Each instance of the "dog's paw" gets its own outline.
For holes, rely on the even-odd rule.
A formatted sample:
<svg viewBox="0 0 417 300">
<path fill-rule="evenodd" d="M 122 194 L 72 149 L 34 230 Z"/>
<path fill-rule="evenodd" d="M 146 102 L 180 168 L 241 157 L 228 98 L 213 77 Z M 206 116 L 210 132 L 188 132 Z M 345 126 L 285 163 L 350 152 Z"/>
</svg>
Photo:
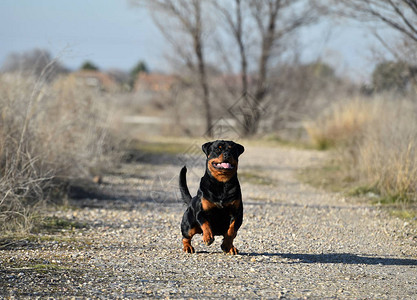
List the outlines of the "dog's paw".
<svg viewBox="0 0 417 300">
<path fill-rule="evenodd" d="M 207 234 L 203 234 L 203 241 L 207 246 L 211 245 L 214 241 L 214 238 L 212 234 L 210 233 L 205 233 Z"/>
<path fill-rule="evenodd" d="M 233 255 L 237 255 L 238 253 L 238 249 L 236 247 L 232 246 L 229 251 L 228 254 Z"/>
<path fill-rule="evenodd" d="M 221 249 L 222 249 L 224 253 L 232 255 L 237 255 L 238 253 L 238 249 L 232 245 L 230 245 L 223 244 L 221 245 Z"/>
<path fill-rule="evenodd" d="M 195 253 L 195 249 L 190 245 L 186 245 L 185 247 L 184 245 L 183 251 L 186 253 Z"/>
</svg>

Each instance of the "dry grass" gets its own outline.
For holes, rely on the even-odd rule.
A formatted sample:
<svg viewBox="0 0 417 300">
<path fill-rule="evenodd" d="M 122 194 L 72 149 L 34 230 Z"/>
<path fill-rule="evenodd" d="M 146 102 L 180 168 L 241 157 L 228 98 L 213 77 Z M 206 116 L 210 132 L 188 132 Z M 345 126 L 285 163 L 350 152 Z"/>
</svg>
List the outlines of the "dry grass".
<svg viewBox="0 0 417 300">
<path fill-rule="evenodd" d="M 383 104 L 384 109 L 379 116 L 378 120 L 374 122 L 367 129 L 364 138 L 359 146 L 358 162 L 360 167 L 360 171 L 364 174 L 369 182 L 377 187 L 381 194 L 393 197 L 393 200 L 408 201 L 408 200 L 417 201 L 417 127 L 416 108 L 415 104 L 404 101 L 399 101 Z"/>
<path fill-rule="evenodd" d="M 319 149 L 324 150 L 336 146 L 352 143 L 353 140 L 359 137 L 363 132 L 368 123 L 371 122 L 376 115 L 374 112 L 375 107 L 371 103 L 363 101 L 358 98 L 351 101 L 339 102 L 333 105 L 315 120 L 307 123 L 305 125 L 306 130 L 314 146 Z"/>
<path fill-rule="evenodd" d="M 12 229 L 29 230 L 31 225 L 30 216 L 40 206 L 45 204 L 44 200 L 48 198 L 53 183 L 56 178 L 67 179 L 71 177 L 82 177 L 88 175 L 90 170 L 102 162 L 103 154 L 114 145 L 109 140 L 109 119 L 104 100 L 96 91 L 88 89 L 69 79 L 61 79 L 52 84 L 47 83 L 42 77 L 38 78 L 16 74 L 1 74 L 0 80 L 0 231 Z"/>
<path fill-rule="evenodd" d="M 381 196 L 389 198 L 394 201 L 408 202 L 417 200 L 417 120 L 416 116 L 417 108 L 416 104 L 408 100 L 398 99 L 389 100 L 378 98 L 376 99 L 356 99 L 350 102 L 339 104 L 331 109 L 312 123 L 307 124 L 306 128 L 312 141 L 318 148 L 323 149 L 333 145 L 339 151 L 338 155 L 342 165 L 351 167 L 344 170 L 350 176 L 359 179 L 359 184 L 367 186 L 378 191 Z"/>
</svg>

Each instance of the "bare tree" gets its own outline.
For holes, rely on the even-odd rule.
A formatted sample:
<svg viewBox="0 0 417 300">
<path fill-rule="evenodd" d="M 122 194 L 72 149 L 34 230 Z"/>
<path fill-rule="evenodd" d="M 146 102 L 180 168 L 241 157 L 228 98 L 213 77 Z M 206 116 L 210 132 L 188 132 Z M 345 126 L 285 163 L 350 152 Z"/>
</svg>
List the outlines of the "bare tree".
<svg viewBox="0 0 417 300">
<path fill-rule="evenodd" d="M 358 21 L 368 23 L 372 25 L 374 35 L 384 48 L 398 60 L 406 60 L 408 56 L 415 58 L 415 51 L 417 47 L 417 0 L 368 0 L 364 1 L 356 0 L 345 0 L 337 1 L 333 0 L 334 4 L 331 9 L 326 9 L 331 13 L 351 18 Z M 385 35 L 381 35 L 376 28 L 380 29 L 389 27 L 401 36 L 401 42 L 393 46 L 392 36 Z"/>
<path fill-rule="evenodd" d="M 407 75 L 415 85 L 417 82 L 415 67 L 417 63 L 416 55 L 417 45 L 417 0 L 342 0 L 340 1 L 333 1 L 335 4 L 330 12 L 347 17 L 352 18 L 358 21 L 373 24 L 374 27 L 382 25 L 386 28 L 390 28 L 400 34 L 400 39 L 396 42 L 393 46 L 392 36 L 382 35 L 374 28 L 373 33 L 382 46 L 394 57 L 399 61 L 405 61 L 409 63 Z"/>
<path fill-rule="evenodd" d="M 355 17 L 365 21 L 378 21 L 382 22 L 417 43 L 417 0 L 342 0 L 337 2 L 349 10 L 343 9 L 338 11 L 346 15 Z"/>
<path fill-rule="evenodd" d="M 208 78 L 208 62 L 206 51 L 210 56 L 210 60 L 219 61 L 219 52 L 213 51 L 208 52 L 209 47 L 213 46 L 213 41 L 217 38 L 217 48 L 226 48 L 225 44 L 232 44 L 233 50 L 228 49 L 229 53 L 223 54 L 223 61 L 229 61 L 224 65 L 220 65 L 223 70 L 228 65 L 230 70 L 239 67 L 240 89 L 234 84 L 231 92 L 242 100 L 236 108 L 240 112 L 234 116 L 241 126 L 241 135 L 248 136 L 255 134 L 258 130 L 259 124 L 268 105 L 272 90 L 271 85 L 275 85 L 270 72 L 279 59 L 283 57 L 289 39 L 295 35 L 299 29 L 311 24 L 318 19 L 318 15 L 312 8 L 312 0 L 235 0 L 229 1 L 213 0 L 209 1 L 187 0 L 130 0 L 137 3 L 146 3 L 154 14 L 154 21 L 166 38 L 172 45 L 176 56 L 179 56 L 188 69 L 197 74 L 199 88 L 205 115 L 207 133 L 212 136 L 212 108 L 212 96 L 218 92 L 211 88 Z M 214 34 L 206 36 L 208 25 Z M 216 17 L 216 22 L 206 21 L 212 16 Z M 224 107 L 219 113 L 224 113 Z M 218 23 L 219 18 L 224 21 Z"/>
<path fill-rule="evenodd" d="M 212 114 L 210 100 L 210 92 L 207 77 L 207 71 L 206 60 L 204 50 L 205 48 L 203 34 L 204 32 L 203 1 L 195 0 L 130 0 L 134 3 L 146 4 L 153 12 L 153 18 L 160 31 L 173 46 L 176 54 L 181 56 L 189 70 L 193 71 L 198 73 L 198 81 L 202 95 L 202 102 L 204 109 L 206 128 L 206 133 L 209 137 L 213 135 L 212 128 Z M 188 52 L 187 45 L 175 35 L 174 28 L 167 22 L 167 18 L 179 25 L 176 29 L 181 33 L 191 40 L 191 44 L 192 50 Z"/>
<path fill-rule="evenodd" d="M 234 0 L 234 10 L 231 10 L 230 7 L 224 5 L 224 1 L 215 0 L 217 1 L 213 1 L 214 6 L 220 13 L 223 17 L 228 28 L 229 33 L 231 34 L 233 39 L 236 43 L 239 51 L 240 63 L 242 94 L 245 95 L 248 90 L 248 60 L 244 34 L 244 28 L 242 14 L 242 0 Z"/>
<path fill-rule="evenodd" d="M 15 52 L 8 55 L 5 60 L 1 68 L 1 71 L 6 72 L 21 72 L 26 74 L 30 74 L 35 76 L 39 76 L 43 75 L 46 80 L 50 80 L 54 78 L 58 74 L 63 73 L 67 73 L 68 71 L 58 60 L 53 58 L 51 54 L 47 50 L 41 49 L 33 49 L 28 51 L 20 53 Z"/>
<path fill-rule="evenodd" d="M 269 86 L 271 82 L 270 70 L 273 65 L 273 56 L 278 57 L 283 54 L 278 52 L 278 46 L 283 43 L 284 39 L 292 35 L 299 29 L 316 21 L 319 18 L 312 8 L 311 1 L 301 0 L 270 0 L 266 1 L 262 0 L 234 0 L 234 9 L 231 9 L 230 2 L 226 2 L 218 0 L 214 1 L 216 9 L 221 13 L 227 27 L 227 31 L 236 43 L 239 53 L 240 61 L 241 93 L 245 108 L 241 109 L 243 128 L 243 135 L 253 135 L 258 131 L 259 123 L 262 117 L 261 106 L 265 106 L 264 102 L 270 90 Z M 245 24 L 253 24 L 256 34 L 260 39 L 253 39 L 256 46 L 252 46 L 257 54 L 257 58 L 253 59 L 249 53 L 247 46 L 252 30 L 245 29 Z M 253 88 L 250 88 L 248 81 L 249 76 L 248 65 L 250 61 L 254 62 L 253 73 L 252 77 L 256 80 Z"/>
</svg>

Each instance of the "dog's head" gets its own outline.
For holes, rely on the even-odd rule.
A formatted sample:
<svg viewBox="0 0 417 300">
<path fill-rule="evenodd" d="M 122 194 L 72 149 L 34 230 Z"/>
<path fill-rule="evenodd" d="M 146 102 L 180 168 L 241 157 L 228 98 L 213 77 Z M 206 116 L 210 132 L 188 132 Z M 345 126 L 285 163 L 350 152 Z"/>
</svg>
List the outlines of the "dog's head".
<svg viewBox="0 0 417 300">
<path fill-rule="evenodd" d="M 208 142 L 202 145 L 202 151 L 206 154 L 207 158 L 207 162 L 206 166 L 207 170 L 217 181 L 222 182 L 226 182 L 232 178 L 236 174 L 238 167 L 238 157 L 245 151 L 243 146 L 232 141 L 217 140 L 212 142 Z"/>
</svg>

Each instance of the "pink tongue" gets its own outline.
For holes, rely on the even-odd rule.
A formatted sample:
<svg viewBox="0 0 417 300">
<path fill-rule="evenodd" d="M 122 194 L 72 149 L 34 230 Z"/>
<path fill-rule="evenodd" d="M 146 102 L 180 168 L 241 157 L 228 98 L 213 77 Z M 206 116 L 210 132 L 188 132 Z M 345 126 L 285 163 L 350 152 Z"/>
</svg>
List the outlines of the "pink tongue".
<svg viewBox="0 0 417 300">
<path fill-rule="evenodd" d="M 232 166 L 228 163 L 221 163 L 221 167 L 224 168 L 229 168 Z"/>
</svg>

